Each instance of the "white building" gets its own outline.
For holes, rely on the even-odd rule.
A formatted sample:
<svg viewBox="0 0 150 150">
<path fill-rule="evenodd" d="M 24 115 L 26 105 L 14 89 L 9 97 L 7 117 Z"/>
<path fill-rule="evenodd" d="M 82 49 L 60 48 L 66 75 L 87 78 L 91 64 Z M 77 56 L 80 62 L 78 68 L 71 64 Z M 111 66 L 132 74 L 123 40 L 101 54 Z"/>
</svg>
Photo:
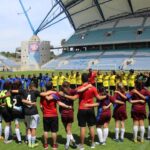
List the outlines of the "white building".
<svg viewBox="0 0 150 150">
<path fill-rule="evenodd" d="M 23 41 L 21 44 L 21 69 L 24 70 L 36 70 L 40 69 L 41 66 L 50 60 L 51 56 L 49 55 L 51 55 L 50 50 L 50 42 L 48 41 L 41 41 L 38 36 L 33 35 L 29 41 Z"/>
</svg>

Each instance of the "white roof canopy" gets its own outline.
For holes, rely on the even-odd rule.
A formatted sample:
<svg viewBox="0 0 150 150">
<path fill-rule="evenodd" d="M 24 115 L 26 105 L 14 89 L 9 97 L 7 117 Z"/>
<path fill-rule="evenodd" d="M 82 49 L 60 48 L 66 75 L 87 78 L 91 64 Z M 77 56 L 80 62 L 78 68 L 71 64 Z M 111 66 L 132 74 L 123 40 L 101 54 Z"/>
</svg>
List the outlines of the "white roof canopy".
<svg viewBox="0 0 150 150">
<path fill-rule="evenodd" d="M 127 16 L 131 16 L 138 13 L 144 12 L 150 10 L 150 0 L 60 0 L 61 3 L 64 8 L 64 10 L 70 22 L 74 28 L 75 30 L 84 27 L 98 23 L 103 23 L 103 22 L 118 18 Z"/>
</svg>

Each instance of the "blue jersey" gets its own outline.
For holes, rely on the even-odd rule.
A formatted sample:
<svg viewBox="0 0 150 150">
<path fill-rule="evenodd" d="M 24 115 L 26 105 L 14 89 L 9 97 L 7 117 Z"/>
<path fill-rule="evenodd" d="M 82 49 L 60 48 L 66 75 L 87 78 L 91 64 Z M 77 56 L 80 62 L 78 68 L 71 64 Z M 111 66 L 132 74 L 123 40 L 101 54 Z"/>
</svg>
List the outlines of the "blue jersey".
<svg viewBox="0 0 150 150">
<path fill-rule="evenodd" d="M 22 85 L 23 90 L 25 86 L 25 83 L 26 79 L 24 78 L 20 78 L 20 81 Z"/>
<path fill-rule="evenodd" d="M 31 84 L 32 79 L 30 78 L 26 78 L 26 89 L 28 89 L 30 84 Z"/>
<path fill-rule="evenodd" d="M 4 90 L 3 89 L 3 88 L 5 81 L 4 79 L 0 79 L 0 91 Z"/>
<path fill-rule="evenodd" d="M 45 81 L 46 85 L 50 80 L 51 82 L 51 78 L 47 76 L 45 76 Z"/>
<path fill-rule="evenodd" d="M 45 85 L 45 76 L 42 76 L 40 79 L 40 87 L 44 87 Z"/>
</svg>

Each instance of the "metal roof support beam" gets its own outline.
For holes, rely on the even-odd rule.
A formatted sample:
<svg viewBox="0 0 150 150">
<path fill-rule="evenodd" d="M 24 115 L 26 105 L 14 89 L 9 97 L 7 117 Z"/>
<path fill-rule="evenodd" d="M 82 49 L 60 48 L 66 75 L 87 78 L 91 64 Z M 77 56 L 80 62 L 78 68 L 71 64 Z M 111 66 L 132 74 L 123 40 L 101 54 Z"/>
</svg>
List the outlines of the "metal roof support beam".
<svg viewBox="0 0 150 150">
<path fill-rule="evenodd" d="M 131 0 L 128 0 L 128 3 L 131 10 L 132 14 L 134 14 L 134 12 Z"/>
<path fill-rule="evenodd" d="M 94 2 L 101 16 L 103 20 L 104 22 L 105 20 L 105 18 L 102 10 L 99 3 L 98 4 L 98 0 L 94 0 Z"/>
<path fill-rule="evenodd" d="M 73 7 L 84 1 L 85 0 L 74 0 L 72 1 L 65 6 L 68 10 L 69 7 Z"/>
<path fill-rule="evenodd" d="M 60 0 L 54 0 L 59 3 L 59 4 L 62 8 L 64 12 L 69 20 L 69 21 L 73 27 L 76 32 L 76 28 L 71 16 L 67 9 L 64 5 L 62 1 Z"/>
</svg>

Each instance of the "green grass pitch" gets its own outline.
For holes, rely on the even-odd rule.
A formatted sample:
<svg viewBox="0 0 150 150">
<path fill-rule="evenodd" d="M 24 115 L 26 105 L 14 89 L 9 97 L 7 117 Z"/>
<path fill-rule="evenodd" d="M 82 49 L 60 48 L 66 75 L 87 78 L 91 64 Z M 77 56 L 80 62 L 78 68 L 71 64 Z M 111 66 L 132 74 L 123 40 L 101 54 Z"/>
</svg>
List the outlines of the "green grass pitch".
<svg viewBox="0 0 150 150">
<path fill-rule="evenodd" d="M 117 143 L 113 141 L 115 125 L 112 117 L 109 127 L 110 130 L 109 135 L 109 139 L 108 137 L 106 146 L 96 146 L 95 150 L 100 150 L 98 149 L 105 150 L 150 150 L 150 141 L 146 141 L 145 139 L 145 143 L 142 144 L 138 143 L 137 144 L 133 143 L 132 138 L 133 137 L 132 132 L 132 120 L 130 116 L 131 105 L 129 104 L 127 104 L 128 119 L 127 120 L 125 124 L 126 128 L 125 139 L 123 143 Z M 2 142 L 4 141 L 0 141 L 0 150 L 25 150 L 29 149 L 25 143 L 24 143 L 20 145 L 16 144 L 14 140 L 11 144 L 9 144 L 7 145 Z M 58 150 L 64 150 L 64 145 L 66 141 L 66 134 L 63 126 L 61 122 L 61 118 L 59 116 L 59 123 L 58 142 L 59 146 Z M 77 118 L 78 100 L 76 100 L 74 107 L 75 111 L 74 115 L 75 121 L 73 124 L 72 131 L 77 142 L 79 142 L 79 132 L 80 130 L 77 124 Z M 42 138 L 43 133 L 42 120 L 42 115 L 40 110 L 39 109 L 39 113 L 41 117 L 40 119 L 40 123 L 37 129 L 37 139 L 39 143 L 39 147 L 38 147 L 34 149 L 41 150 L 43 149 L 42 143 L 43 137 Z M 88 132 L 88 127 L 87 129 L 87 133 L 85 143 L 85 150 L 90 150 L 90 144 Z M 21 131 L 23 137 L 25 134 L 25 127 L 23 123 L 21 123 Z M 34 72 L 18 72 L 14 73 L 11 73 L 12 75 L 17 74 L 31 74 Z M 148 120 L 145 120 L 145 123 L 146 131 L 147 133 Z M 9 73 L 0 73 L 0 75 L 6 75 L 11 74 Z M 14 123 L 12 123 L 12 128 L 14 133 Z M 97 136 L 95 141 L 98 141 Z M 49 149 L 53 149 L 50 147 L 49 145 Z M 49 142 L 49 144 L 51 140 L 50 138 Z M 36 72 L 34 73 L 38 73 L 40 72 Z M 3 126 L 4 128 L 4 124 L 3 122 Z M 40 103 L 38 102 L 37 102 L 38 104 Z M 48 134 L 50 135 L 49 137 L 52 135 Z"/>
</svg>

